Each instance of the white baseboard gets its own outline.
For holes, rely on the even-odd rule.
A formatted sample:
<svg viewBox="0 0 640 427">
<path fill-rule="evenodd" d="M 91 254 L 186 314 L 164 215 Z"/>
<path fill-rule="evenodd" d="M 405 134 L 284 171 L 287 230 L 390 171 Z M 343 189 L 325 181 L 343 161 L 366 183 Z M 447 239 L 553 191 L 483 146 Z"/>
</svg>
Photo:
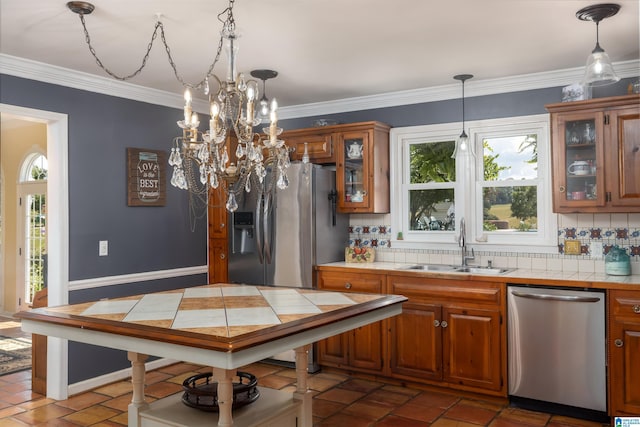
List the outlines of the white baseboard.
<svg viewBox="0 0 640 427">
<path fill-rule="evenodd" d="M 68 385 L 68 395 L 70 396 L 85 392 L 96 388 L 128 378 L 131 376 L 131 368 L 127 368 L 121 370 L 72 384 Z M 180 362 L 179 361 L 164 358 L 145 363 L 146 372 Z"/>
</svg>

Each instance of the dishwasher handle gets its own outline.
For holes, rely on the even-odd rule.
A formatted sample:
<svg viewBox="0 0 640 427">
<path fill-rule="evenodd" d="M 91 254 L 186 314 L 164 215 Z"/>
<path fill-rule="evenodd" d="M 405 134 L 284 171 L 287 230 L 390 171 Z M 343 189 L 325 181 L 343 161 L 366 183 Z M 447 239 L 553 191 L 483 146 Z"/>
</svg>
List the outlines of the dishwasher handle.
<svg viewBox="0 0 640 427">
<path fill-rule="evenodd" d="M 571 302 L 585 302 L 592 303 L 600 301 L 600 297 L 585 297 L 569 295 L 562 295 L 540 294 L 527 293 L 513 290 L 512 293 L 516 297 L 535 299 L 556 301 Z"/>
</svg>

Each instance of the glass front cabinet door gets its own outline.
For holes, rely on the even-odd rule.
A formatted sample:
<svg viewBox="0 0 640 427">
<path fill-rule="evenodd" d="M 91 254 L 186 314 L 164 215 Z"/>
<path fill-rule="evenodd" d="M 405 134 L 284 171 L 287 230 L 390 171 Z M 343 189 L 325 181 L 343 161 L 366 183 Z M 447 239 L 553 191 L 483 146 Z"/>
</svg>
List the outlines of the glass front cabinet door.
<svg viewBox="0 0 640 427">
<path fill-rule="evenodd" d="M 549 104 L 544 107 L 550 112 L 551 126 L 551 142 L 553 162 L 553 211 L 560 213 L 569 213 L 640 212 L 640 182 L 637 171 L 640 164 L 639 148 L 638 144 L 640 132 L 640 95 L 632 94 L 587 100 Z"/>
<path fill-rule="evenodd" d="M 358 131 L 341 133 L 339 146 L 341 151 L 336 169 L 338 194 L 338 208 L 342 211 L 367 211 L 370 204 L 370 176 L 369 172 L 370 168 L 369 164 L 371 159 L 369 131 Z"/>
<path fill-rule="evenodd" d="M 554 122 L 556 132 L 553 143 L 554 165 L 554 198 L 555 212 L 577 212 L 583 207 L 605 206 L 604 183 L 604 172 L 603 131 L 604 116 L 602 112 L 595 111 L 575 114 L 567 114 L 557 115 Z"/>
</svg>

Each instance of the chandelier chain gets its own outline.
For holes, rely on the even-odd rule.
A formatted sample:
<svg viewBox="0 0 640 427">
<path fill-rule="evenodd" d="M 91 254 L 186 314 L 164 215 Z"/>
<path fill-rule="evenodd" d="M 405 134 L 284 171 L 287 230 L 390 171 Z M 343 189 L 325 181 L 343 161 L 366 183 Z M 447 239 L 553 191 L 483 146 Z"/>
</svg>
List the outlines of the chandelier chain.
<svg viewBox="0 0 640 427">
<path fill-rule="evenodd" d="M 167 42 L 163 24 L 160 20 L 156 22 L 152 36 L 142 60 L 139 68 L 129 75 L 119 75 L 107 68 L 97 54 L 96 50 L 92 44 L 90 35 L 84 18 L 84 14 L 80 13 L 79 16 L 84 31 L 85 39 L 91 53 L 99 67 L 112 77 L 118 80 L 123 81 L 129 80 L 139 75 L 146 65 L 155 41 L 159 32 L 170 64 L 174 72 L 175 77 L 183 86 L 195 89 L 200 89 L 206 85 L 208 80 L 213 74 L 213 69 L 219 60 L 222 50 L 224 40 L 222 36 L 219 41 L 215 57 L 208 69 L 204 78 L 196 84 L 192 84 L 185 81 L 178 71 L 177 66 L 171 54 L 171 50 Z M 223 25 L 224 29 L 231 30 L 235 30 L 235 20 L 233 16 L 233 8 L 236 0 L 229 0 L 229 6 L 218 15 L 218 19 Z M 220 18 L 226 14 L 225 19 Z"/>
</svg>

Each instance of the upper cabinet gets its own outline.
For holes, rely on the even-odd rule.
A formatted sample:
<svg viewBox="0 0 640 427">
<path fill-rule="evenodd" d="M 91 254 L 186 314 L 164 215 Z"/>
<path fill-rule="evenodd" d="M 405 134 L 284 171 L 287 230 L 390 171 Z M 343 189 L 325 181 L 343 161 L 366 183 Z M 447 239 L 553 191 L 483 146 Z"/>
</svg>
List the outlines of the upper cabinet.
<svg viewBox="0 0 640 427">
<path fill-rule="evenodd" d="M 281 138 L 293 149 L 291 160 L 301 160 L 306 150 L 311 162 L 322 164 L 336 164 L 337 210 L 346 213 L 389 213 L 389 126 L 378 122 L 357 123 L 313 128 L 285 132 Z"/>
<path fill-rule="evenodd" d="M 640 212 L 640 95 L 630 95 L 547 105 L 547 109 L 551 114 L 552 151 L 553 163 L 553 200 L 554 212 L 562 213 L 581 212 Z"/>
</svg>

